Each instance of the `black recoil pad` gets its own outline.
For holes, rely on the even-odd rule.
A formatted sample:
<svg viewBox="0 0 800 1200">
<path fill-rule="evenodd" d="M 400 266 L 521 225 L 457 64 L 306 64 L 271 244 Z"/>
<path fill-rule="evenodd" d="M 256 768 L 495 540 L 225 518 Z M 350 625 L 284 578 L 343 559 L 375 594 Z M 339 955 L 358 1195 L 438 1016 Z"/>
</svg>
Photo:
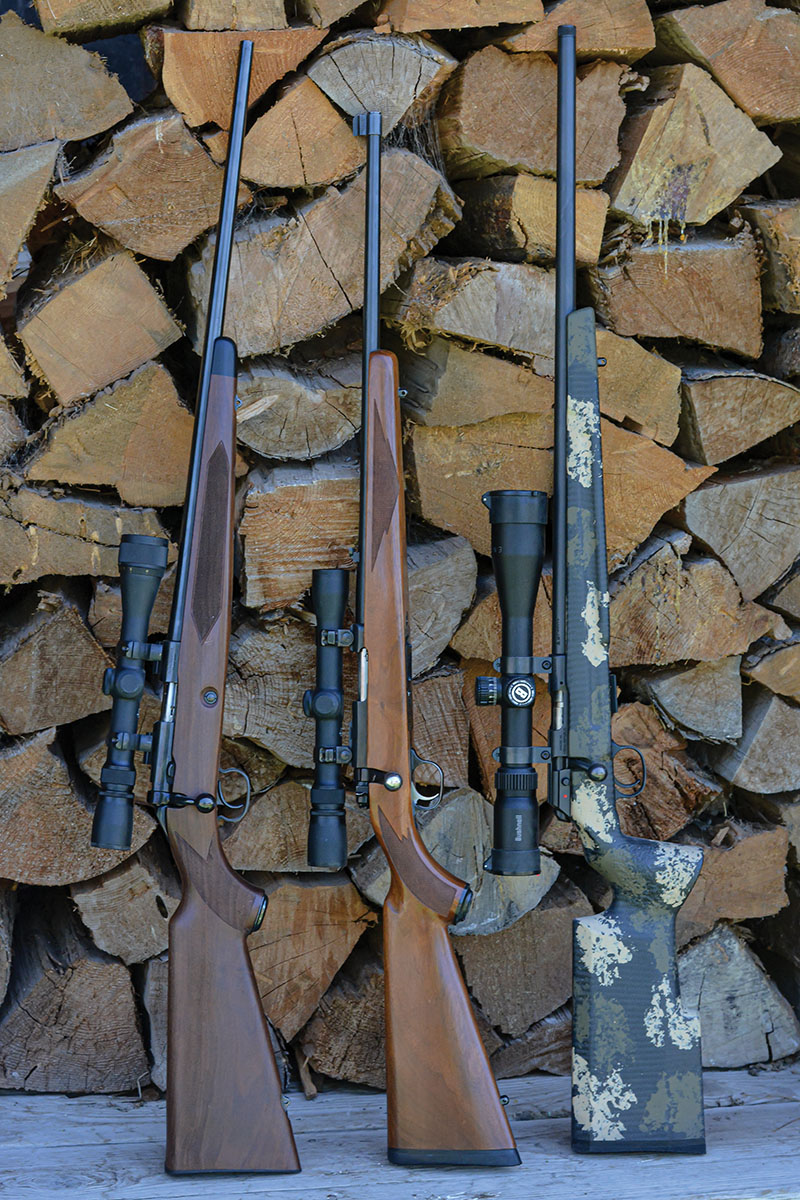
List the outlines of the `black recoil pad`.
<svg viewBox="0 0 800 1200">
<path fill-rule="evenodd" d="M 323 636 L 327 631 L 342 631 L 349 588 L 349 573 L 342 569 L 316 569 L 312 574 L 311 607 L 317 618 L 316 678 L 314 691 L 305 692 L 303 711 L 316 722 L 314 782 L 310 794 L 311 806 L 308 836 L 308 862 L 310 866 L 340 869 L 347 863 L 345 792 L 341 778 L 341 730 L 344 705 L 342 682 L 342 645 L 324 643 Z"/>
<path fill-rule="evenodd" d="M 122 626 L 116 666 L 106 672 L 103 689 L 112 699 L 107 758 L 101 773 L 100 794 L 93 818 L 91 845 L 98 848 L 127 849 L 131 846 L 133 819 L 133 791 L 136 779 L 134 757 L 140 704 L 145 684 L 145 664 L 142 659 L 128 656 L 124 651 L 131 643 L 147 643 L 150 618 L 160 583 L 167 565 L 168 543 L 166 539 L 144 535 L 123 535 L 118 556 L 122 599 Z"/>
<path fill-rule="evenodd" d="M 537 778 L 532 762 L 532 709 L 536 694 L 532 657 L 532 622 L 544 555 L 548 497 L 543 492 L 514 490 L 490 492 L 482 498 L 489 511 L 492 531 L 492 555 L 502 619 L 501 679 L 481 679 L 475 682 L 477 703 L 501 705 L 501 745 L 497 753 L 501 765 L 495 776 L 494 846 L 484 867 L 498 875 L 522 875 L 539 873 Z"/>
</svg>

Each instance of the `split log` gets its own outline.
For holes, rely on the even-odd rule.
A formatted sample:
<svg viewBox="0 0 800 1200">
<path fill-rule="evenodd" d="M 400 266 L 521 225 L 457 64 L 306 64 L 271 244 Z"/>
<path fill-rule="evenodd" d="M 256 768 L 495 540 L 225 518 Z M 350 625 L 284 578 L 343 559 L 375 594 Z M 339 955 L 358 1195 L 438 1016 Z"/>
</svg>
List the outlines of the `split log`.
<svg viewBox="0 0 800 1200">
<path fill-rule="evenodd" d="M 800 553 L 800 466 L 779 466 L 726 477 L 718 477 L 684 500 L 680 510 L 680 521 L 693 536 L 716 553 L 734 577 L 745 600 L 753 599 L 785 573 Z"/>
<path fill-rule="evenodd" d="M 0 1085 L 5 1088 L 42 1092 L 116 1092 L 134 1089 L 150 1073 L 138 1023 L 133 989 L 128 969 L 91 945 L 61 896 L 53 896 L 48 900 L 26 905 L 19 914 L 14 954 L 16 963 L 0 1025 L 3 1052 L 0 1064 Z"/>
<path fill-rule="evenodd" d="M 552 445 L 552 416 L 545 419 L 538 415 L 501 417 L 463 428 L 412 426 L 409 444 L 415 490 L 414 499 L 422 516 L 433 524 L 467 536 L 478 552 L 490 554 L 490 526 L 479 500 L 492 487 L 525 487 L 552 492 L 552 458 L 543 448 Z M 604 479 L 609 565 L 616 566 L 649 535 L 660 518 L 713 472 L 714 468 L 689 466 L 662 446 L 606 421 L 602 421 Z M 638 496 L 634 514 L 631 510 L 630 495 Z"/>
<path fill-rule="evenodd" d="M 680 407 L 680 369 L 657 354 L 648 352 L 632 338 L 624 338 L 599 326 L 597 332 L 597 354 L 606 361 L 599 371 L 599 397 L 601 411 L 623 427 L 666 446 L 671 446 L 677 436 Z"/>
<path fill-rule="evenodd" d="M 17 905 L 17 890 L 11 882 L 3 882 L 0 886 L 0 1007 L 7 992 L 12 962 L 12 948 L 13 930 Z"/>
<path fill-rule="evenodd" d="M 789 1003 L 780 993 L 746 943 L 742 935 L 723 924 L 682 953 L 679 959 L 680 988 L 684 1005 L 691 1011 L 698 1011 L 702 1030 L 702 1060 L 705 1067 L 735 1068 L 759 1062 L 771 1062 L 794 1053 L 800 1048 L 800 1024 Z"/>
<path fill-rule="evenodd" d="M 352 117 L 364 111 L 378 111 L 382 113 L 384 135 L 388 134 L 402 118 L 408 123 L 419 120 L 435 101 L 444 82 L 456 67 L 457 61 L 434 43 L 418 36 L 403 36 L 359 30 L 328 44 L 320 55 L 308 68 L 308 75 L 336 106 Z"/>
<path fill-rule="evenodd" d="M 429 0 L 384 0 L 375 22 L 379 28 L 385 25 L 397 33 L 413 33 L 431 30 L 443 30 L 475 28 L 542 19 L 544 12 L 541 0 L 461 0 L 438 0 L 432 5 Z"/>
<path fill-rule="evenodd" d="M 450 179 L 474 178 L 510 170 L 556 176 L 556 65 L 547 54 L 508 54 L 491 45 L 468 57 L 443 88 L 438 109 L 439 136 Z M 626 69 L 613 62 L 598 62 L 580 69 L 577 90 L 577 183 L 598 186 L 620 159 L 616 140 L 626 108 L 619 92 Z M 526 114 L 526 120 L 519 120 L 520 111 Z"/>
<path fill-rule="evenodd" d="M 653 704 L 668 728 L 676 729 L 683 737 L 714 742 L 736 742 L 742 735 L 742 686 L 740 673 L 741 655 L 734 655 L 687 668 L 682 667 L 658 672 L 634 675 L 632 680 L 637 693 Z"/>
<path fill-rule="evenodd" d="M 788 838 L 789 849 L 788 862 L 791 867 L 797 867 L 800 862 L 800 799 L 797 792 L 791 792 L 784 795 L 752 795 L 741 798 L 747 802 L 741 806 L 748 817 L 761 821 L 765 820 L 784 829 Z"/>
<path fill-rule="evenodd" d="M 797 923 L 800 912 L 800 883 L 795 873 L 789 872 L 786 881 L 786 891 L 788 898 L 788 905 L 775 914 L 755 922 L 753 927 L 761 943 L 772 952 L 796 967 L 800 967 L 800 944 L 797 937 Z"/>
<path fill-rule="evenodd" d="M 80 406 L 63 413 L 45 429 L 34 454 L 25 467 L 25 479 L 33 481 L 58 481 L 66 484 L 113 486 L 126 504 L 164 506 L 183 504 L 194 418 L 181 401 L 168 371 L 159 363 L 150 363 Z"/>
<path fill-rule="evenodd" d="M 649 230 L 655 222 L 663 229 L 668 222 L 703 225 L 734 200 L 751 181 L 765 172 L 780 159 L 780 151 L 702 70 L 691 64 L 658 68 L 651 72 L 649 86 L 637 104 L 630 110 L 621 134 L 621 160 L 609 183 L 611 212 Z"/>
<path fill-rule="evenodd" d="M 295 0 L 294 6 L 297 16 L 311 22 L 315 25 L 327 27 L 350 13 L 359 6 L 360 0 Z"/>
<path fill-rule="evenodd" d="M 115 648 L 120 638 L 122 604 L 120 587 L 103 579 L 96 579 L 87 620 L 90 628 L 95 637 L 104 648 Z M 149 629 L 151 636 L 167 633 L 173 593 L 175 568 L 174 563 L 165 573 L 153 607 Z"/>
<path fill-rule="evenodd" d="M 0 725 L 8 734 L 17 735 L 32 732 L 59 723 L 65 723 L 110 708 L 112 702 L 101 691 L 103 673 L 112 662 L 89 631 L 74 603 L 62 592 L 25 598 L 5 611 L 0 635 Z"/>
<path fill-rule="evenodd" d="M 792 573 L 766 592 L 764 599 L 770 606 L 795 619 L 800 621 L 800 574 Z"/>
<path fill-rule="evenodd" d="M 800 372 L 800 324 L 794 324 L 785 329 L 768 331 L 766 335 L 763 359 L 763 366 L 769 373 L 782 379 L 796 382 Z"/>
<path fill-rule="evenodd" d="M 769 642 L 759 644 L 744 662 L 743 674 L 776 694 L 787 696 L 796 701 L 800 698 L 800 633 L 794 630 L 792 643 L 775 646 Z"/>
<path fill-rule="evenodd" d="M 800 202 L 793 200 L 758 200 L 746 202 L 738 206 L 738 211 L 760 234 L 766 257 L 766 268 L 762 277 L 763 300 L 765 309 L 796 314 L 800 312 Z M 800 56 L 800 16 L 794 17 L 798 32 L 798 56 Z M 800 114 L 800 88 L 798 92 L 798 111 Z"/>
<path fill-rule="evenodd" d="M 690 236 L 685 243 L 665 246 L 655 244 L 632 246 L 625 262 L 589 270 L 590 291 L 599 317 L 618 334 L 685 339 L 714 347 L 731 350 L 746 357 L 756 358 L 762 353 L 760 267 L 753 236 L 747 231 L 729 239 L 705 235 Z"/>
<path fill-rule="evenodd" d="M 743 736 L 735 746 L 708 747 L 708 758 L 714 770 L 730 783 L 749 792 L 763 794 L 786 792 L 796 788 L 800 772 L 800 761 L 798 757 L 800 742 L 800 709 L 771 692 L 754 685 L 746 689 L 743 699 Z"/>
<path fill-rule="evenodd" d="M 248 946 L 264 1010 L 269 1019 L 287 1040 L 292 1038 L 311 1017 L 332 980 L 365 930 L 377 921 L 377 916 L 368 909 L 347 877 L 341 873 L 274 880 L 267 876 L 254 876 L 253 881 L 267 890 L 269 908 L 263 926 L 248 937 Z"/>
<path fill-rule="evenodd" d="M 450 645 L 462 658 L 486 660 L 492 662 L 501 655 L 502 622 L 496 583 L 493 576 L 480 576 L 478 583 L 478 599 L 468 617 L 451 638 Z M 550 651 L 552 615 L 549 596 L 552 575 L 548 566 L 543 573 L 534 607 L 533 626 L 533 655 L 544 656 Z"/>
<path fill-rule="evenodd" d="M 474 595 L 477 571 L 475 556 L 467 540 L 459 536 L 446 539 L 410 545 L 407 552 L 409 599 L 409 631 L 412 675 L 416 677 L 432 669 L 445 649 Z"/>
<path fill-rule="evenodd" d="M 552 314 L 555 297 L 555 272 L 526 264 L 495 263 L 490 260 L 469 258 L 445 260 L 426 258 L 416 264 L 383 301 L 382 316 L 398 329 L 405 344 L 414 349 L 427 345 L 431 335 L 452 335 L 483 346 L 495 347 L 533 358 L 533 369 L 539 373 L 551 373 L 554 350 L 554 332 Z"/>
<path fill-rule="evenodd" d="M 27 397 L 28 389 L 24 379 L 23 372 L 10 352 L 1 334 L 0 335 L 0 396 L 10 399 L 21 399 Z"/>
<path fill-rule="evenodd" d="M 88 138 L 105 130 L 132 112 L 131 101 L 117 78 L 108 73 L 100 56 L 46 34 L 23 22 L 12 10 L 0 18 L 0 52 L 4 66 L 0 91 L 0 110 L 5 114 L 0 134 L 0 152 L 54 140 L 71 141 Z"/>
<path fill-rule="evenodd" d="M 492 176 L 488 178 L 460 181 L 457 192 L 464 205 L 463 216 L 453 236 L 457 249 L 464 254 L 482 254 L 495 259 L 530 262 L 542 265 L 555 262 L 556 210 L 556 182 L 551 179 L 523 174 Z M 609 201 L 605 192 L 580 187 L 576 194 L 576 257 L 578 267 L 597 265 Z"/>
<path fill-rule="evenodd" d="M 742 603 L 741 594 L 732 576 L 715 558 L 694 556 L 683 559 L 691 542 L 676 531 L 663 537 L 653 537 L 633 560 L 627 572 L 612 586 L 610 660 L 611 668 L 643 664 L 663 666 L 685 661 L 703 662 L 744 653 L 753 642 L 771 632 L 777 639 L 789 635 L 788 627 L 778 615 L 753 602 Z"/>
<path fill-rule="evenodd" d="M 21 584 L 52 574 L 62 575 L 117 576 L 118 570 L 117 557 L 121 536 L 126 533 L 167 536 L 153 509 L 130 508 L 69 496 L 59 498 L 29 487 L 0 494 L 0 584 Z"/>
<path fill-rule="evenodd" d="M 726 0 L 713 6 L 696 5 L 665 14 L 656 21 L 657 50 L 662 60 L 694 62 L 708 71 L 740 107 L 759 124 L 794 123 L 800 119 L 800 90 L 796 82 L 800 65 L 800 19 L 794 14 L 760 0 Z"/>
<path fill-rule="evenodd" d="M 681 429 L 677 447 L 684 456 L 701 463 L 717 464 L 735 456 L 800 420 L 800 389 L 781 381 L 742 367 L 721 364 L 717 366 L 687 366 L 683 367 Z"/>
<path fill-rule="evenodd" d="M 166 16 L 170 6 L 170 0 L 129 0 L 124 4 L 115 5 L 107 0 L 34 0 L 36 10 L 45 33 L 68 34 L 72 40 L 87 41 L 93 36 L 107 37 L 111 34 L 137 28 L 149 21 Z"/>
<path fill-rule="evenodd" d="M 144 847 L 111 872 L 97 879 L 72 885 L 70 893 L 80 915 L 98 947 L 128 964 L 141 962 L 166 950 L 168 943 L 168 921 L 180 902 L 181 885 L 166 846 L 160 838 L 152 837 Z"/>
<path fill-rule="evenodd" d="M 341 191 L 330 188 L 321 197 L 300 205 L 294 216 L 257 218 L 238 227 L 228 293 L 227 324 L 242 356 L 262 354 L 311 337 L 363 304 L 362 253 L 365 180 L 363 172 Z M 411 262 L 431 249 L 438 239 L 451 230 L 460 210 L 454 195 L 440 174 L 408 150 L 385 151 L 382 161 L 382 209 L 383 229 L 380 282 L 382 290 Z M 191 311 L 190 329 L 198 346 L 202 335 L 216 234 L 201 241 L 199 259 L 189 264 L 187 280 Z"/>
<path fill-rule="evenodd" d="M 542 854 L 541 873 L 536 876 L 497 876 L 484 871 L 483 864 L 492 847 L 492 807 L 484 798 L 468 787 L 463 787 L 447 795 L 436 809 L 418 814 L 417 823 L 423 842 L 438 863 L 472 888 L 473 899 L 465 919 L 451 927 L 451 933 L 460 937 L 476 934 L 487 935 L 507 928 L 536 907 L 554 884 L 559 874 L 559 865 L 546 851 Z M 390 874 L 388 863 L 379 845 L 375 841 L 349 870 L 360 891 L 375 905 L 383 905 L 389 890 Z"/>
<path fill-rule="evenodd" d="M 0 294 L 4 294 L 4 285 L 12 277 L 19 253 L 27 237 L 51 180 L 60 148 L 60 143 L 54 141 L 0 154 Z"/>
<path fill-rule="evenodd" d="M 524 1035 L 508 1042 L 491 1056 L 491 1064 L 496 1077 L 500 1079 L 517 1077 L 539 1071 L 557 1075 L 569 1075 L 571 1071 L 572 1045 L 572 1017 L 568 1007 L 562 1007 L 536 1023 Z"/>
<path fill-rule="evenodd" d="M 291 778 L 283 780 L 262 795 L 254 797 L 250 810 L 240 822 L 232 826 L 224 841 L 225 855 L 236 870 L 270 872 L 304 872 L 324 869 L 309 867 L 307 861 L 307 836 L 310 808 L 310 784 L 302 780 Z M 348 856 L 353 855 L 372 835 L 372 828 L 368 814 L 356 804 L 354 797 L 348 794 L 346 802 L 346 817 Z"/>
<path fill-rule="evenodd" d="M 382 1089 L 386 1087 L 384 973 L 382 964 L 376 955 L 359 948 L 346 963 L 320 1001 L 315 1013 L 300 1034 L 300 1046 L 312 1069 L 330 1077 Z"/>
<path fill-rule="evenodd" d="M 183 25 L 189 30 L 284 30 L 288 25 L 284 0 L 178 0 L 176 7 L 178 17 Z"/>
<path fill-rule="evenodd" d="M 608 0 L 600 5 L 587 5 L 581 0 L 563 0 L 550 8 L 543 19 L 510 36 L 501 44 L 508 50 L 516 51 L 557 52 L 557 27 L 562 24 L 573 24 L 576 28 L 577 59 L 608 58 L 630 63 L 643 57 L 656 45 L 653 24 L 645 0 Z"/>
<path fill-rule="evenodd" d="M 457 939 L 456 946 L 470 990 L 491 1024 L 514 1036 L 521 1036 L 535 1023 L 562 1006 L 572 993 L 572 923 L 575 918 L 592 914 L 593 909 L 576 885 L 559 878 L 535 908 L 506 929 L 486 936 L 471 935 Z"/>
<path fill-rule="evenodd" d="M 0 464 L 5 463 L 15 455 L 26 444 L 28 433 L 10 400 L 0 398 Z"/>
<path fill-rule="evenodd" d="M 241 173 L 246 179 L 271 188 L 306 188 L 331 184 L 355 173 L 365 163 L 365 143 L 353 135 L 351 128 L 316 84 L 306 76 L 301 76 L 251 128 L 244 141 Z"/>
<path fill-rule="evenodd" d="M 156 357 L 181 336 L 181 331 L 159 294 L 129 252 L 114 252 L 75 274 L 54 278 L 19 323 L 18 332 L 34 368 L 64 406 L 95 392 Z"/>
<path fill-rule="evenodd" d="M 737 821 L 728 820 L 715 832 L 710 846 L 699 838 L 687 837 L 680 841 L 703 847 L 703 866 L 697 881 L 677 916 L 676 932 L 679 946 L 711 931 L 718 920 L 741 921 L 775 914 L 789 903 L 784 884 L 788 846 L 788 833 L 784 828 L 769 829 L 759 828 Z"/>
<path fill-rule="evenodd" d="M 213 32 L 190 32 L 166 26 L 149 26 L 144 33 L 145 53 L 151 70 L 160 79 L 168 98 L 191 127 L 214 123 L 221 129 L 228 129 L 240 42 L 246 38 L 254 43 L 248 106 L 255 104 L 273 84 L 297 67 L 318 45 L 326 31 L 305 27 L 267 31 L 247 28 L 245 33 L 231 28 L 236 19 L 232 17 L 231 7 L 241 15 L 243 7 L 264 8 L 259 0 L 228 0 L 222 11 L 225 29 Z M 206 3 L 213 12 L 220 0 L 199 0 L 197 15 L 189 18 L 200 21 L 209 19 L 203 11 Z"/>
<path fill-rule="evenodd" d="M 243 546 L 241 577 L 244 604 L 249 607 L 272 609 L 296 600 L 311 587 L 313 569 L 353 566 L 352 550 L 358 539 L 358 468 L 351 460 L 323 460 L 266 470 L 257 468 L 250 473 L 239 530 Z"/>
<path fill-rule="evenodd" d="M 142 989 L 142 1003 L 148 1019 L 148 1045 L 151 1061 L 150 1075 L 152 1083 L 162 1091 L 166 1091 L 167 1077 L 167 1022 L 166 1017 L 168 1002 L 168 958 L 165 953 L 149 960 L 145 965 Z"/>
<path fill-rule="evenodd" d="M 0 850 L 0 876 L 20 882 L 53 886 L 91 878 L 108 871 L 143 846 L 155 827 L 154 819 L 140 809 L 135 809 L 132 847 L 128 851 L 98 850 L 90 846 L 92 814 L 85 799 L 79 792 L 55 739 L 55 730 L 50 728 L 0 751 L 0 824 L 2 831 Z"/>
<path fill-rule="evenodd" d="M 311 359 L 306 363 L 295 363 L 282 358 L 249 359 L 241 365 L 238 380 L 237 437 L 240 442 L 266 457 L 281 459 L 308 459 L 338 448 L 357 434 L 361 421 L 361 363 L 359 353 L 345 352 L 340 357 Z"/>
<path fill-rule="evenodd" d="M 111 144 L 83 170 L 56 189 L 57 195 L 77 210 L 80 215 L 132 251 L 169 262 L 203 231 L 216 223 L 223 173 L 189 132 L 178 113 L 170 109 L 136 120 L 115 135 Z M 252 198 L 248 189 L 240 184 L 238 201 L 240 206 Z"/>
</svg>

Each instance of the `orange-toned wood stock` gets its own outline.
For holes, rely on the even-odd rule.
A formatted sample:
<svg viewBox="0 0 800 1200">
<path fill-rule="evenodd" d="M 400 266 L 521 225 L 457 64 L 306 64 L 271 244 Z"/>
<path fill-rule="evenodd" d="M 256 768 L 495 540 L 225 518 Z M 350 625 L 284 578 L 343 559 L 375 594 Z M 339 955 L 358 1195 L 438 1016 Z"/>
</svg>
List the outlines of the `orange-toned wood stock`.
<svg viewBox="0 0 800 1200">
<path fill-rule="evenodd" d="M 407 580 L 401 432 L 397 391 L 397 363 L 392 353 L 378 351 L 370 357 L 367 431 L 364 465 L 369 513 L 361 551 L 364 583 L 364 643 L 368 657 L 367 762 L 370 768 L 401 775 L 402 785 L 396 792 L 374 783 L 369 788 L 371 820 L 391 866 L 391 887 L 383 908 L 386 990 L 388 1149 L 421 1153 L 419 1161 L 435 1161 L 436 1152 L 463 1154 L 466 1162 L 477 1152 L 515 1152 L 515 1145 L 476 1024 L 447 930 L 468 889 L 430 857 L 415 828 L 410 773 L 410 714 L 407 681 Z"/>
<path fill-rule="evenodd" d="M 209 1171 L 298 1171 L 299 1163 L 289 1120 L 283 1106 L 279 1077 L 245 939 L 261 912 L 265 896 L 231 869 L 221 847 L 215 811 L 204 813 L 191 805 L 167 810 L 167 830 L 183 883 L 182 900 L 170 923 L 167 1091 L 167 1169 L 176 1172 Z M 235 378 L 212 376 L 203 449 L 200 496 L 191 548 L 190 585 L 181 641 L 174 747 L 175 771 L 174 792 L 193 798 L 216 794 L 232 595 L 233 510 L 235 426 L 234 406 Z"/>
</svg>

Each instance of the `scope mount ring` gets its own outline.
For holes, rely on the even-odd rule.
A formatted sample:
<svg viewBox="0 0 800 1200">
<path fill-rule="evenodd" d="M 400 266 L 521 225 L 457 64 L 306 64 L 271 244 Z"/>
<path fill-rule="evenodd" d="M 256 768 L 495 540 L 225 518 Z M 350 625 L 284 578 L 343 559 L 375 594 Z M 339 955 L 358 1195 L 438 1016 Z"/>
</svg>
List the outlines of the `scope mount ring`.
<svg viewBox="0 0 800 1200">
<path fill-rule="evenodd" d="M 414 806 L 425 811 L 430 811 L 438 807 L 443 797 L 444 781 L 443 771 L 440 765 L 432 760 L 427 760 L 420 757 L 412 746 L 411 751 L 411 787 Z M 429 795 L 420 791 L 414 780 L 414 774 L 417 768 L 422 765 L 432 766 L 438 775 L 438 788 L 436 793 Z"/>
<path fill-rule="evenodd" d="M 613 782 L 619 794 L 626 798 L 634 798 L 640 795 L 644 788 L 647 780 L 647 770 L 645 761 L 641 750 L 637 747 L 629 745 L 620 745 L 614 742 L 612 746 L 612 762 L 621 751 L 628 750 L 634 753 L 639 759 L 642 770 L 641 779 L 631 784 L 620 782 L 614 772 L 613 776 Z"/>
<path fill-rule="evenodd" d="M 241 804 L 232 803 L 225 798 L 222 788 L 222 780 L 218 778 L 217 791 L 217 798 L 221 807 L 236 813 L 236 816 L 227 816 L 221 811 L 217 812 L 219 820 L 229 823 L 238 823 L 247 813 L 250 807 L 252 791 L 251 782 L 248 775 L 243 769 L 236 767 L 220 768 L 219 775 L 237 774 L 244 779 L 246 788 L 245 797 Z"/>
</svg>

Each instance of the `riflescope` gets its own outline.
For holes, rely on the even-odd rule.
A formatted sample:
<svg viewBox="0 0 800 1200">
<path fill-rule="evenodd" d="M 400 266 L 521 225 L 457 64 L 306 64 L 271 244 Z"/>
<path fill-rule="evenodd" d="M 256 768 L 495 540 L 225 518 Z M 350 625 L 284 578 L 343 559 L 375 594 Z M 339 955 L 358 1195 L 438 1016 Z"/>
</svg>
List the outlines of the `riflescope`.
<svg viewBox="0 0 800 1200">
<path fill-rule="evenodd" d="M 345 790 L 341 781 L 341 765 L 351 760 L 351 750 L 341 744 L 341 727 L 344 708 L 342 681 L 342 663 L 343 647 L 352 644 L 352 631 L 343 629 L 350 574 L 344 569 L 317 569 L 312 574 L 311 607 L 317 618 L 317 646 L 315 688 L 306 692 L 303 701 L 304 713 L 315 720 L 315 774 L 310 796 L 311 808 L 308 837 L 308 862 L 310 866 L 339 869 L 345 865 L 347 857 L 347 843 L 345 813 Z"/>
<path fill-rule="evenodd" d="M 133 794 L 136 777 L 133 754 L 138 750 L 148 750 L 149 736 L 137 734 L 140 704 L 145 685 L 145 663 L 158 656 L 158 649 L 147 642 L 150 619 L 158 590 L 167 565 L 168 543 L 164 538 L 142 535 L 123 535 L 118 553 L 122 603 L 122 625 L 116 665 L 107 669 L 103 683 L 103 692 L 112 697 L 111 721 L 106 762 L 101 773 L 100 793 L 93 819 L 91 845 L 98 848 L 128 849 L 131 844 L 133 821 Z"/>
<path fill-rule="evenodd" d="M 532 746 L 532 711 L 536 694 L 532 626 L 535 603 L 542 570 L 548 504 L 545 492 L 512 490 L 488 492 L 481 498 L 489 511 L 492 534 L 492 555 L 502 619 L 502 655 L 494 664 L 501 676 L 477 678 L 475 688 L 478 705 L 501 705 L 501 745 L 494 753 L 500 765 L 495 775 L 494 844 L 484 868 L 497 875 L 523 875 L 539 873 L 537 774 L 533 766 L 536 752 Z"/>
</svg>

